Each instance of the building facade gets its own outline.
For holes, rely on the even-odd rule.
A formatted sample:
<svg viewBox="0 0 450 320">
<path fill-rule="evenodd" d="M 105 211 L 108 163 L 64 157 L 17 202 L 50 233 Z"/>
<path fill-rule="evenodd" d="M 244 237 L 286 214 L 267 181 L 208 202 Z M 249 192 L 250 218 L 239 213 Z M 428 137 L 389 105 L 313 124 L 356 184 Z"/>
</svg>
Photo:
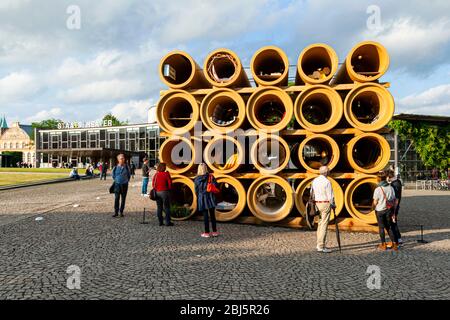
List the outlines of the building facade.
<svg viewBox="0 0 450 320">
<path fill-rule="evenodd" d="M 17 166 L 17 162 L 22 162 L 22 165 L 31 166 L 35 167 L 36 157 L 35 146 L 33 138 L 33 131 L 31 125 L 22 125 L 18 122 L 12 123 L 11 127 L 8 127 L 4 116 L 0 121 L 0 159 L 1 157 L 0 166 L 6 167 Z"/>
</svg>

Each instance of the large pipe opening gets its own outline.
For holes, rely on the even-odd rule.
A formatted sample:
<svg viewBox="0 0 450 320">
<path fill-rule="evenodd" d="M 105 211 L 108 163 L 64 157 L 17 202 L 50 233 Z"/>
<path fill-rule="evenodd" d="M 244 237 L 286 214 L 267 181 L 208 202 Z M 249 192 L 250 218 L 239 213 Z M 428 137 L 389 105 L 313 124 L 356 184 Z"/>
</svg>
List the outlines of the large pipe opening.
<svg viewBox="0 0 450 320">
<path fill-rule="evenodd" d="M 195 98 L 187 92 L 179 90 L 175 90 L 169 92 L 160 99 L 157 105 L 156 114 L 158 123 L 163 130 L 164 131 L 179 134 L 191 130 L 194 126 L 199 114 L 199 107 Z"/>
<path fill-rule="evenodd" d="M 306 98 L 301 107 L 301 111 L 306 121 L 314 125 L 321 125 L 327 123 L 330 119 L 332 114 L 332 110 L 330 102 L 327 96 L 323 94 L 319 93 Z"/>
<path fill-rule="evenodd" d="M 278 88 L 274 87 L 265 87 L 255 92 L 249 99 L 247 108 L 248 114 L 248 119 L 254 128 L 259 129 L 263 129 L 271 131 L 273 130 L 278 131 L 284 129 L 292 119 L 293 113 L 293 104 L 291 98 L 285 92 Z"/>
<path fill-rule="evenodd" d="M 204 73 L 206 78 L 213 86 L 222 87 L 240 86 L 244 87 L 249 85 L 248 79 L 243 69 L 241 62 L 235 53 L 227 49 L 218 49 L 210 54 L 205 60 Z"/>
<path fill-rule="evenodd" d="M 246 201 L 246 195 L 245 190 L 241 183 L 236 179 L 232 177 L 228 176 L 219 176 L 215 177 L 220 191 L 216 196 L 217 205 L 216 208 L 216 217 L 218 221 L 229 221 L 234 219 L 242 213 L 245 207 Z"/>
<path fill-rule="evenodd" d="M 365 176 L 367 177 L 358 178 L 352 181 L 348 186 L 345 193 L 345 205 L 347 210 L 352 217 L 362 222 L 369 224 L 374 224 L 377 222 L 374 210 L 372 210 L 373 193 L 376 188 L 378 183 L 376 177 L 372 176 Z"/>
<path fill-rule="evenodd" d="M 175 137 L 165 140 L 160 147 L 159 155 L 160 161 L 166 163 L 168 172 L 175 173 L 179 174 L 184 173 L 190 170 L 194 164 L 195 155 L 195 151 L 192 143 L 187 139 L 183 137 Z"/>
<path fill-rule="evenodd" d="M 350 140 L 347 146 L 347 155 L 350 164 L 353 169 L 366 173 L 375 173 L 383 169 L 388 163 L 390 156 L 390 147 L 385 138 L 377 134 L 369 133 L 357 136 Z"/>
<path fill-rule="evenodd" d="M 323 135 L 316 135 L 308 138 L 303 141 L 299 149 L 299 157 L 302 164 L 308 171 L 318 173 L 321 166 L 327 166 L 331 169 L 334 168 L 338 161 L 339 157 L 339 149 L 337 144 L 331 137 Z"/>
<path fill-rule="evenodd" d="M 298 59 L 298 72 L 296 80 L 296 84 L 307 83 L 315 84 L 328 82 L 336 72 L 338 64 L 338 58 L 334 50 L 330 46 L 323 44 L 313 44 L 303 50 Z"/>
<path fill-rule="evenodd" d="M 349 92 L 344 102 L 345 108 L 345 115 L 349 123 L 356 128 L 365 131 L 375 131 L 384 127 L 391 120 L 394 110 L 394 100 L 388 90 L 380 85 L 371 83 L 362 85 L 355 88 Z"/>
<path fill-rule="evenodd" d="M 172 176 L 172 189 L 170 195 L 170 200 L 171 204 L 170 208 L 171 212 L 171 218 L 174 220 L 185 220 L 189 218 L 194 214 L 196 210 L 197 204 L 195 193 L 195 189 L 193 181 L 186 177 L 180 176 Z"/>
<path fill-rule="evenodd" d="M 202 102 L 201 111 L 201 117 L 203 122 L 208 129 L 222 133 L 226 133 L 239 128 L 242 124 L 245 118 L 245 102 L 239 94 L 229 89 L 217 89 L 206 96 Z"/>
<path fill-rule="evenodd" d="M 235 139 L 231 137 L 227 136 L 217 136 L 210 141 L 206 146 L 204 150 L 204 160 L 207 165 L 215 172 L 224 173 L 229 173 L 235 171 L 244 161 L 244 152 L 243 148 L 239 142 Z"/>
<path fill-rule="evenodd" d="M 256 52 L 252 58 L 251 64 L 251 68 L 254 80 L 258 85 L 267 86 L 274 85 L 287 85 L 289 64 L 286 54 L 280 49 L 276 47 L 271 46 L 262 48 Z"/>
<path fill-rule="evenodd" d="M 268 175 L 268 176 L 260 177 L 251 184 L 248 190 L 247 201 L 250 211 L 258 218 L 264 221 L 271 222 L 279 221 L 285 218 L 290 212 L 293 206 L 293 198 L 292 189 L 289 183 L 281 177 Z"/>
<path fill-rule="evenodd" d="M 290 156 L 290 150 L 289 146 L 286 141 L 278 136 L 271 135 L 266 137 L 262 137 L 258 139 L 251 149 L 251 160 L 255 167 L 261 172 L 274 174 L 279 172 L 285 168 L 288 165 Z"/>
</svg>

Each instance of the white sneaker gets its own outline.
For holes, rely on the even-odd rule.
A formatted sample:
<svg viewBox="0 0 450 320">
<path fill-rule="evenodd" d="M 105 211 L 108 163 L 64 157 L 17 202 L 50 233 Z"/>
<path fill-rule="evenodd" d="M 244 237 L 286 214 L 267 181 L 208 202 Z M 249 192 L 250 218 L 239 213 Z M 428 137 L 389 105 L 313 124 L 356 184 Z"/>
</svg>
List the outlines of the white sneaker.
<svg viewBox="0 0 450 320">
<path fill-rule="evenodd" d="M 323 249 L 319 248 L 317 248 L 318 253 L 319 252 L 326 253 L 330 253 L 333 251 L 329 249 L 324 247 Z"/>
<path fill-rule="evenodd" d="M 146 197 L 149 197 L 149 194 L 145 194 L 142 196 Z"/>
</svg>

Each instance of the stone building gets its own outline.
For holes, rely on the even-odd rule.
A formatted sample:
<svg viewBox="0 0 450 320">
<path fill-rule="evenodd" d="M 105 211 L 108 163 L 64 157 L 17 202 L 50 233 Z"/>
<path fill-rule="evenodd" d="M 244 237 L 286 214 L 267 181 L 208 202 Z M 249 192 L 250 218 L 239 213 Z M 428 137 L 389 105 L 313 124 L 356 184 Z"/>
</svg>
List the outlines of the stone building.
<svg viewBox="0 0 450 320">
<path fill-rule="evenodd" d="M 11 127 L 8 127 L 5 117 L 0 119 L 0 159 L 1 157 L 0 166 L 17 166 L 16 162 L 21 161 L 26 164 L 30 164 L 35 168 L 35 160 L 36 162 L 35 153 L 36 155 L 34 141 L 32 138 L 32 134 L 33 130 L 31 125 L 22 125 L 18 122 L 12 123 Z M 16 158 L 16 156 L 21 153 L 21 160 Z"/>
</svg>

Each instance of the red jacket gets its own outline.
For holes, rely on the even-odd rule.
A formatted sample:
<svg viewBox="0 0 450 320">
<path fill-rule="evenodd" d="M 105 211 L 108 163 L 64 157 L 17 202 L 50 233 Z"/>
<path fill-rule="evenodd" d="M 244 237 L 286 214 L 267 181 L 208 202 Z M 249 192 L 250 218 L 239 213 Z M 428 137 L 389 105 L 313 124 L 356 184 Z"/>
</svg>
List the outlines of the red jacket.
<svg viewBox="0 0 450 320">
<path fill-rule="evenodd" d="M 152 187 L 157 191 L 167 191 L 171 189 L 172 187 L 172 182 L 171 178 L 170 173 L 166 171 L 167 172 L 156 172 L 153 177 L 152 182 Z"/>
</svg>

